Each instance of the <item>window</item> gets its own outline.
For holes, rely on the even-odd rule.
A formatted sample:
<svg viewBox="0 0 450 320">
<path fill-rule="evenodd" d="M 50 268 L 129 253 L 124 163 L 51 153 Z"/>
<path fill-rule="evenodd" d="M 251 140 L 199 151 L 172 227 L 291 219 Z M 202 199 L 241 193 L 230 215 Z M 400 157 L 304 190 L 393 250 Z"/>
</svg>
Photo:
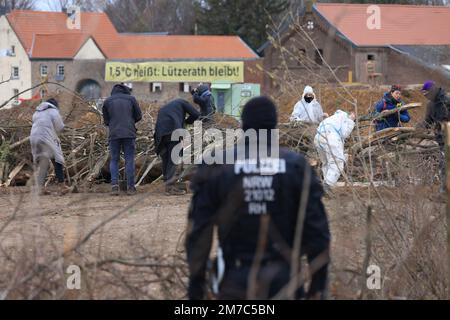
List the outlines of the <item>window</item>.
<svg viewBox="0 0 450 320">
<path fill-rule="evenodd" d="M 11 56 L 13 56 L 13 58 L 16 54 L 15 53 L 15 46 L 13 46 L 15 45 L 11 46 Z"/>
<path fill-rule="evenodd" d="M 40 91 L 40 96 L 42 99 L 46 97 L 47 95 L 47 91 L 43 88 L 41 88 Z"/>
<path fill-rule="evenodd" d="M 12 75 L 11 73 L 12 79 L 19 79 L 19 67 L 14 67 L 16 66 L 12 67 Z"/>
<path fill-rule="evenodd" d="M 373 54 L 369 54 L 367 57 L 367 60 L 370 61 L 374 61 L 375 60 L 375 56 Z"/>
<path fill-rule="evenodd" d="M 44 77 L 48 75 L 48 66 L 46 65 L 41 65 L 40 67 L 40 71 L 41 77 Z"/>
<path fill-rule="evenodd" d="M 150 88 L 151 92 L 155 93 L 158 92 L 162 92 L 162 83 L 158 83 L 154 82 L 156 83 L 150 83 Z"/>
<path fill-rule="evenodd" d="M 58 65 L 57 68 L 57 75 L 62 76 L 66 75 L 65 74 L 65 70 L 64 65 Z"/>
<path fill-rule="evenodd" d="M 190 87 L 189 83 L 180 83 L 180 92 L 189 93 L 190 91 Z"/>
<path fill-rule="evenodd" d="M 13 103 L 14 105 L 18 105 L 19 103 L 19 90 L 17 89 L 13 89 L 13 94 L 14 98 Z"/>
<path fill-rule="evenodd" d="M 305 60 L 306 56 L 306 50 L 304 49 L 298 49 L 298 58 L 295 60 L 297 60 L 297 64 L 298 66 L 302 66 L 303 65 L 302 61 Z"/>
<path fill-rule="evenodd" d="M 318 49 L 316 52 L 315 59 L 315 63 L 319 65 L 322 65 L 323 63 L 322 56 L 323 58 L 323 51 L 322 49 Z"/>
<path fill-rule="evenodd" d="M 57 65 L 57 70 L 55 78 L 56 81 L 63 81 L 65 77 L 65 69 L 64 65 Z"/>
</svg>

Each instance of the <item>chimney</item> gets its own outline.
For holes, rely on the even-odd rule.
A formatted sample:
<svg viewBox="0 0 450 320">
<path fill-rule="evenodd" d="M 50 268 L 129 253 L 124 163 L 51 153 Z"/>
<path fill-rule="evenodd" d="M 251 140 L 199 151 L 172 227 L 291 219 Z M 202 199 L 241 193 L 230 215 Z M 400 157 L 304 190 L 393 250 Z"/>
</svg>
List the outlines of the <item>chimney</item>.
<svg viewBox="0 0 450 320">
<path fill-rule="evenodd" d="M 316 1 L 314 0 L 306 0 L 306 13 L 307 13 L 311 14 L 313 11 L 313 7 Z"/>
</svg>

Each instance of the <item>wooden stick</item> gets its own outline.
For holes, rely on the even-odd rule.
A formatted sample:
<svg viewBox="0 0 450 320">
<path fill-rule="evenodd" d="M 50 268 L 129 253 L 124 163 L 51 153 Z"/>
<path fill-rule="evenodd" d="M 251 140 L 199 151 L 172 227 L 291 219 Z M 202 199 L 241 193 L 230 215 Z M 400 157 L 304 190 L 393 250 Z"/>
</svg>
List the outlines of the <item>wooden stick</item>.
<svg viewBox="0 0 450 320">
<path fill-rule="evenodd" d="M 20 165 L 16 166 L 10 174 L 6 183 L 6 187 L 9 187 L 14 179 L 21 170 L 22 170 L 26 163 L 26 160 L 22 160 L 19 164 Z"/>
<path fill-rule="evenodd" d="M 154 166 L 155 166 L 159 159 L 157 158 L 155 158 L 147 168 L 146 170 L 139 181 L 136 185 L 136 187 L 139 187 L 145 178 Z"/>
<path fill-rule="evenodd" d="M 360 122 L 365 121 L 373 121 L 387 117 L 394 114 L 399 113 L 403 111 L 412 109 L 420 107 L 422 107 L 422 103 L 412 103 L 401 107 L 390 110 L 387 110 L 380 113 L 378 113 L 374 115 L 367 115 L 363 116 L 358 119 Z"/>
</svg>

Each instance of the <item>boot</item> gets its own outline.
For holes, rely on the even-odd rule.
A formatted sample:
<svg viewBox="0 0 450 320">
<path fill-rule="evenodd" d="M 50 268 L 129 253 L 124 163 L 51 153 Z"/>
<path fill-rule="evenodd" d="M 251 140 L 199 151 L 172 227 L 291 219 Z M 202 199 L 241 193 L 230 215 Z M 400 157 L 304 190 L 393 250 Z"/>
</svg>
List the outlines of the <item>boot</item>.
<svg viewBox="0 0 450 320">
<path fill-rule="evenodd" d="M 179 196 L 187 194 L 185 190 L 182 190 L 175 185 L 167 185 L 166 188 L 166 195 L 169 196 Z"/>
<path fill-rule="evenodd" d="M 113 186 L 112 187 L 111 196 L 119 196 L 120 194 L 120 192 L 119 185 L 115 185 Z"/>
<path fill-rule="evenodd" d="M 57 190 L 58 190 L 58 194 L 59 196 L 63 196 L 71 192 L 71 188 L 64 183 L 58 183 Z"/>
<path fill-rule="evenodd" d="M 128 188 L 127 193 L 128 196 L 135 196 L 137 193 L 137 189 L 134 187 L 130 187 L 132 188 Z"/>
<path fill-rule="evenodd" d="M 46 196 L 51 195 L 51 193 L 48 189 L 48 188 L 44 186 L 40 188 L 38 193 L 40 197 L 41 196 Z"/>
</svg>

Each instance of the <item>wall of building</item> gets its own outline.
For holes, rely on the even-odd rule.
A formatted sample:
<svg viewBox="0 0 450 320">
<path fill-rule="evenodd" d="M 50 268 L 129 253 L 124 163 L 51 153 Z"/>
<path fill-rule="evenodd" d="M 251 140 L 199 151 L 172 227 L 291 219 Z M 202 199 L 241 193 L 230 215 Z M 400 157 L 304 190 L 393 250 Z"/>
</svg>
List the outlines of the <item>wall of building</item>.
<svg viewBox="0 0 450 320">
<path fill-rule="evenodd" d="M 92 39 L 91 37 L 84 45 L 76 55 L 73 60 L 101 60 L 105 59 L 105 57 L 101 51 Z"/>
<path fill-rule="evenodd" d="M 101 89 L 101 97 L 105 98 L 110 96 L 113 87 L 116 83 L 105 81 L 105 66 L 106 60 L 84 60 L 80 59 L 76 60 L 40 60 L 32 59 L 32 80 L 34 84 L 38 84 L 44 81 L 46 77 L 41 77 L 41 66 L 46 64 L 48 72 L 47 78 L 49 82 L 56 82 L 73 91 L 78 92 L 84 81 L 92 80 L 98 83 Z M 182 98 L 191 101 L 192 99 L 190 92 L 184 92 L 184 83 L 173 83 L 165 82 L 161 83 L 161 91 L 153 92 L 153 83 L 133 82 L 132 85 L 133 91 L 133 95 L 140 101 L 151 103 L 163 104 L 173 99 Z M 245 81 L 252 83 L 262 83 L 262 74 L 256 66 L 256 61 L 254 62 L 245 62 Z M 64 79 L 59 82 L 56 78 L 58 65 L 64 65 L 65 73 Z M 62 90 L 59 86 L 48 84 L 48 90 L 55 92 Z M 190 90 L 197 87 L 200 83 L 188 83 Z M 36 89 L 35 93 L 39 92 L 40 89 Z"/>
<path fill-rule="evenodd" d="M 284 87 L 290 88 L 285 82 L 295 86 L 300 92 L 305 84 L 313 85 L 317 83 L 333 83 L 337 82 L 333 72 L 334 72 L 340 81 L 347 82 L 350 71 L 355 71 L 354 58 L 354 52 L 350 45 L 339 39 L 325 27 L 321 21 L 311 16 L 302 19 L 304 24 L 307 20 L 313 19 L 315 26 L 313 30 L 308 32 L 307 38 L 302 31 L 289 29 L 285 33 L 280 41 L 275 41 L 276 45 L 271 45 L 265 50 L 264 57 L 264 68 L 266 72 L 264 79 L 263 91 L 273 95 L 284 94 L 280 91 Z M 322 55 L 333 71 L 331 72 L 319 58 L 315 46 L 322 51 Z"/>
<path fill-rule="evenodd" d="M 325 23 L 316 17 L 311 16 L 303 18 L 303 24 L 307 20 L 314 19 L 315 27 L 309 34 L 318 48 L 323 50 L 323 57 L 335 72 L 340 81 L 347 82 L 349 71 L 353 71 L 352 82 L 379 84 L 394 84 L 409 85 L 420 84 L 428 79 L 432 79 L 450 89 L 450 76 L 440 69 L 428 66 L 413 58 L 386 47 L 376 47 L 372 48 L 354 47 L 347 41 L 330 31 Z M 296 90 L 301 91 L 304 84 L 325 83 L 336 83 L 337 81 L 327 69 L 314 64 L 316 50 L 309 39 L 300 31 L 290 29 L 285 32 L 281 41 L 275 41 L 276 45 L 271 45 L 264 51 L 264 67 L 265 71 L 263 91 L 275 96 L 284 94 L 283 90 Z M 375 81 L 368 78 L 367 65 L 370 56 L 374 59 L 375 67 L 375 72 L 379 74 Z"/>
<path fill-rule="evenodd" d="M 13 67 L 19 67 L 19 78 L 0 84 L 0 104 L 2 104 L 13 96 L 14 88 L 21 92 L 31 87 L 31 65 L 27 53 L 20 42 L 5 16 L 0 16 L 0 50 L 11 49 L 13 45 L 15 48 L 15 56 L 0 57 L 0 82 L 8 80 L 11 75 Z M 19 97 L 27 99 L 31 97 L 31 92 L 27 92 Z M 8 107 L 12 106 L 11 102 Z"/>
<path fill-rule="evenodd" d="M 369 83 L 375 79 L 369 79 L 367 69 L 367 64 L 369 60 L 369 56 L 372 56 L 375 69 L 375 73 L 379 74 L 377 81 L 381 84 L 386 82 L 386 78 L 388 74 L 388 60 L 387 55 L 389 49 L 385 48 L 359 48 L 355 50 L 355 70 L 354 81 L 362 83 Z"/>
<path fill-rule="evenodd" d="M 104 83 L 104 76 L 105 60 L 55 60 L 33 59 L 31 64 L 32 76 L 32 81 L 34 85 L 38 84 L 48 79 L 49 82 L 55 82 L 73 91 L 77 91 L 81 83 L 86 80 L 92 80 L 98 83 L 102 90 L 102 95 L 106 95 L 111 90 L 109 86 Z M 64 79 L 60 80 L 56 79 L 58 65 L 63 65 L 65 72 Z M 47 88 L 51 91 L 63 90 L 59 86 L 55 85 L 49 84 Z M 48 72 L 47 76 L 41 76 L 41 66 L 46 65 Z M 35 91 L 39 92 L 39 88 Z"/>
<path fill-rule="evenodd" d="M 391 84 L 409 85 L 414 84 L 422 84 L 427 80 L 433 80 L 450 90 L 450 75 L 441 70 L 434 69 L 426 66 L 414 59 L 390 49 L 387 55 L 387 59 L 389 67 L 386 74 L 386 83 Z"/>
</svg>

